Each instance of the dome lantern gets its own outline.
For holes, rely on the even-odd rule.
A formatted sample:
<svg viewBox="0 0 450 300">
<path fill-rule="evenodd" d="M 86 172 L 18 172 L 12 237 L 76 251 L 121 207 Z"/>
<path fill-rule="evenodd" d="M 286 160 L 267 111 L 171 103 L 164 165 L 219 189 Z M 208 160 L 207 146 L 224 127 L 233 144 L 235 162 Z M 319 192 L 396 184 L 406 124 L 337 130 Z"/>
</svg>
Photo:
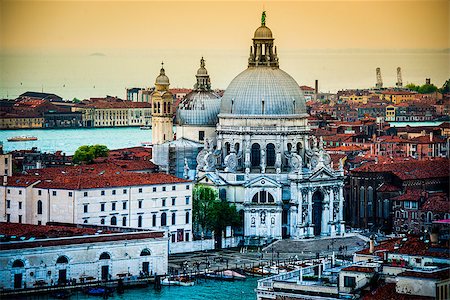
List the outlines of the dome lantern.
<svg viewBox="0 0 450 300">
<path fill-rule="evenodd" d="M 170 84 L 169 79 L 165 74 L 165 70 L 163 66 L 165 64 L 162 62 L 159 76 L 157 77 L 155 81 L 155 85 L 157 88 L 158 89 L 167 89 Z"/>
<path fill-rule="evenodd" d="M 262 66 L 279 67 L 277 53 L 273 51 L 274 43 L 273 44 L 274 39 L 271 30 L 265 25 L 266 21 L 266 14 L 263 10 L 261 20 L 261 26 L 257 28 L 254 34 L 253 41 L 253 47 L 250 48 L 250 54 L 248 62 L 248 67 Z"/>
</svg>

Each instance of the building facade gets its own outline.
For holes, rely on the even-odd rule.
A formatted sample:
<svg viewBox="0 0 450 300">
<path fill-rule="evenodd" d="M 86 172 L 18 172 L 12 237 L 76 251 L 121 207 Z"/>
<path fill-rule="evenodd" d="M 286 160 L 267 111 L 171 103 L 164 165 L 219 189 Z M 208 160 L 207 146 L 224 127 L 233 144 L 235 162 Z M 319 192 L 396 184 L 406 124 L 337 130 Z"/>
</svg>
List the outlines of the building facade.
<svg viewBox="0 0 450 300">
<path fill-rule="evenodd" d="M 74 282 L 84 282 L 117 279 L 167 273 L 168 261 L 168 248 L 167 237 L 163 231 L 114 232 L 110 231 L 102 232 L 105 228 L 83 228 L 56 226 L 41 226 L 1 223 L 2 245 L 0 252 L 0 286 L 3 291 L 14 289 L 29 288 Z M 22 239 L 18 239 L 19 235 Z"/>
<path fill-rule="evenodd" d="M 158 173 L 145 174 L 141 173 L 127 172 L 114 168 L 100 167 L 91 171 L 82 169 L 82 167 L 69 167 L 67 168 L 56 168 L 33 171 L 33 175 L 8 178 L 8 182 L 0 188 L 0 193 L 2 205 L 0 209 L 1 221 L 8 222 L 43 225 L 49 222 L 57 222 L 79 224 L 106 225 L 110 226 L 168 230 L 171 235 L 171 242 L 192 241 L 192 182 L 174 177 L 170 175 Z M 83 175 L 82 172 L 91 172 Z M 98 172 L 104 172 L 101 176 Z"/>
</svg>

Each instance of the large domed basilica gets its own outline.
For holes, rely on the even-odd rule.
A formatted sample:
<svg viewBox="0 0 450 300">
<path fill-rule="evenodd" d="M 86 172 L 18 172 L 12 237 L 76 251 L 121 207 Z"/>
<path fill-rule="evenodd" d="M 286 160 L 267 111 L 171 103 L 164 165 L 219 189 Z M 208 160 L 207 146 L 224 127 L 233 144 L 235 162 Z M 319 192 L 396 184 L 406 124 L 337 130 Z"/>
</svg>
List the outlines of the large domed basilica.
<svg viewBox="0 0 450 300">
<path fill-rule="evenodd" d="M 343 234 L 345 229 L 343 218 L 343 172 L 342 165 L 333 167 L 330 155 L 323 150 L 323 142 L 310 134 L 307 118 L 305 99 L 296 81 L 288 74 L 279 68 L 279 61 L 272 32 L 265 24 L 265 13 L 263 13 L 261 25 L 255 32 L 248 60 L 248 67 L 231 81 L 222 98 L 216 133 L 216 140 L 210 140 L 205 143 L 205 148 L 198 154 L 197 161 L 198 181 L 215 185 L 219 190 L 220 197 L 236 204 L 238 210 L 242 210 L 244 218 L 244 233 L 247 244 L 262 244 L 274 239 L 290 238 L 302 238 L 318 236 L 335 236 Z"/>
<path fill-rule="evenodd" d="M 279 60 L 272 32 L 265 24 L 265 11 L 260 26 L 255 31 L 250 49 L 247 68 L 232 80 L 220 101 L 210 89 L 210 82 L 203 58 L 196 76 L 197 80 L 194 91 L 183 100 L 177 113 L 177 142 L 185 144 L 188 140 L 195 148 L 204 138 L 204 148 L 195 157 L 184 157 L 184 175 L 194 174 L 198 182 L 214 186 L 219 192 L 220 199 L 235 203 L 244 220 L 244 233 L 246 245 L 261 245 L 276 239 L 342 235 L 346 229 L 343 219 L 343 169 L 341 161 L 338 166 L 333 166 L 330 155 L 323 149 L 323 141 L 311 136 L 307 118 L 305 99 L 296 81 L 288 74 L 279 68 Z"/>
</svg>

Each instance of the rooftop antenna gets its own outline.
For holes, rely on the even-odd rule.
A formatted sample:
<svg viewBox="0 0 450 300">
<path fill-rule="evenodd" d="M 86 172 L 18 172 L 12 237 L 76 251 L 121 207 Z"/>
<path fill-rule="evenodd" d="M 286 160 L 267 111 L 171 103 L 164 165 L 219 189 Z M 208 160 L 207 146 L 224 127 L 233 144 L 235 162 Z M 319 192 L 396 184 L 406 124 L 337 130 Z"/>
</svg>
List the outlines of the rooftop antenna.
<svg viewBox="0 0 450 300">
<path fill-rule="evenodd" d="M 401 68 L 399 67 L 397 67 L 397 82 L 396 84 L 397 88 L 401 88 L 403 85 L 402 81 Z"/>
<path fill-rule="evenodd" d="M 376 69 L 376 77 L 377 81 L 376 86 L 377 89 L 381 89 L 383 86 L 383 84 L 381 74 L 381 70 L 378 66 Z"/>
</svg>

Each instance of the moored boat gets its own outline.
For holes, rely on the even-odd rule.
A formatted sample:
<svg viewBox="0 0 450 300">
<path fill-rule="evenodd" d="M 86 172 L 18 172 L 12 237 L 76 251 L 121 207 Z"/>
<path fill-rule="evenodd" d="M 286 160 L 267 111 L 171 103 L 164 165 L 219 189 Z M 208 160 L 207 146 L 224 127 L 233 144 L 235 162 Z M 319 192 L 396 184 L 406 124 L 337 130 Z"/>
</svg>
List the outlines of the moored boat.
<svg viewBox="0 0 450 300">
<path fill-rule="evenodd" d="M 195 284 L 194 281 L 184 277 L 179 277 L 177 278 L 165 278 L 161 281 L 161 285 L 168 286 L 192 286 Z"/>
<path fill-rule="evenodd" d="M 34 141 L 39 139 L 37 137 L 29 136 L 18 136 L 16 137 L 12 137 L 7 139 L 8 142 L 12 142 L 29 141 Z"/>
<path fill-rule="evenodd" d="M 153 127 L 146 125 L 148 126 L 141 126 L 140 129 L 143 130 L 149 130 Z"/>
</svg>

